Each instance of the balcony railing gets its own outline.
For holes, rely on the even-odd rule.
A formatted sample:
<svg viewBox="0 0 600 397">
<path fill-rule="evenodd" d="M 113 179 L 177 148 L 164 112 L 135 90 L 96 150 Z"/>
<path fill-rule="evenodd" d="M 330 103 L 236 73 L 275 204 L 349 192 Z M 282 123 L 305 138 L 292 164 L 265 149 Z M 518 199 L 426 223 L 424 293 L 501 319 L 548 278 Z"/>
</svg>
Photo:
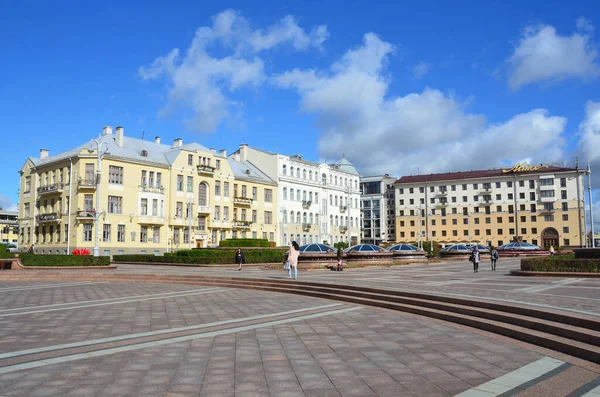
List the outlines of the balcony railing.
<svg viewBox="0 0 600 397">
<path fill-rule="evenodd" d="M 80 220 L 89 219 L 94 219 L 96 212 L 94 209 L 90 209 L 88 210 L 78 210 L 76 213 L 76 219 Z"/>
<path fill-rule="evenodd" d="M 541 208 L 540 211 L 541 214 L 548 214 L 556 212 L 554 208 Z"/>
<path fill-rule="evenodd" d="M 234 204 L 241 205 L 251 205 L 253 201 L 253 199 L 248 197 L 239 197 L 237 196 L 233 198 L 233 200 Z"/>
<path fill-rule="evenodd" d="M 303 223 L 302 226 L 303 231 L 310 231 L 312 225 L 309 223 Z"/>
<path fill-rule="evenodd" d="M 43 195 L 41 194 L 56 193 L 62 193 L 63 189 L 63 184 L 61 183 L 54 183 L 56 184 L 47 185 L 38 187 L 37 190 L 38 194 Z"/>
<path fill-rule="evenodd" d="M 55 213 L 51 213 L 41 214 L 36 216 L 36 220 L 39 222 L 49 222 L 58 220 L 62 217 L 60 212 L 53 212 Z"/>
<path fill-rule="evenodd" d="M 96 181 L 92 179 L 79 179 L 77 185 L 79 190 L 80 189 L 96 189 Z"/>
<path fill-rule="evenodd" d="M 344 233 L 348 231 L 348 227 L 346 226 L 341 226 L 339 227 L 340 233 Z"/>
<path fill-rule="evenodd" d="M 448 195 L 448 191 L 446 190 L 442 190 L 438 191 L 435 195 L 436 196 L 446 196 Z"/>
<path fill-rule="evenodd" d="M 339 209 L 340 213 L 345 213 L 347 209 L 347 206 L 340 206 Z"/>
<path fill-rule="evenodd" d="M 140 192 L 157 193 L 164 194 L 164 190 L 165 190 L 164 186 L 157 187 L 151 186 L 147 186 L 141 185 L 139 186 Z"/>
<path fill-rule="evenodd" d="M 197 169 L 198 173 L 210 175 L 214 175 L 216 168 L 208 165 L 197 165 Z"/>
<path fill-rule="evenodd" d="M 203 206 L 199 205 L 198 207 L 197 205 L 197 213 L 200 214 L 210 214 L 211 212 L 211 207 L 209 206 Z"/>
<path fill-rule="evenodd" d="M 302 205 L 303 209 L 309 209 L 312 204 L 312 201 L 308 200 L 307 202 L 307 200 L 303 200 Z"/>
<path fill-rule="evenodd" d="M 232 223 L 233 227 L 238 228 L 250 228 L 252 224 L 252 222 L 251 221 L 235 220 Z"/>
</svg>

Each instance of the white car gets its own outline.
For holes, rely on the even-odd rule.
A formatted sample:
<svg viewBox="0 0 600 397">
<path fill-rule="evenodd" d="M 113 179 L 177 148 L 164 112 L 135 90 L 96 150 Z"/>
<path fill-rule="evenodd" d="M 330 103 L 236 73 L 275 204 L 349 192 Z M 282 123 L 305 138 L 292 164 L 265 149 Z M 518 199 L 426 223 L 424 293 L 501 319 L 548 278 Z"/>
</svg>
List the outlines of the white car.
<svg viewBox="0 0 600 397">
<path fill-rule="evenodd" d="M 10 243 L 7 245 L 6 252 L 9 252 L 14 253 L 18 252 L 18 247 L 17 243 Z"/>
</svg>

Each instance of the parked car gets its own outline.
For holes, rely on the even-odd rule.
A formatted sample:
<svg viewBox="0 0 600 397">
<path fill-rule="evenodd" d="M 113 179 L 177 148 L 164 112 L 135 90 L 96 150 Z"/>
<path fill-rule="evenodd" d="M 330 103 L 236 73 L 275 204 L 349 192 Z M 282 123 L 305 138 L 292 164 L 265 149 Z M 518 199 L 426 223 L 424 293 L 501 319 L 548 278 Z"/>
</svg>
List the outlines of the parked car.
<svg viewBox="0 0 600 397">
<path fill-rule="evenodd" d="M 9 252 L 14 253 L 18 252 L 18 244 L 16 243 L 10 243 L 7 245 L 6 252 Z"/>
</svg>

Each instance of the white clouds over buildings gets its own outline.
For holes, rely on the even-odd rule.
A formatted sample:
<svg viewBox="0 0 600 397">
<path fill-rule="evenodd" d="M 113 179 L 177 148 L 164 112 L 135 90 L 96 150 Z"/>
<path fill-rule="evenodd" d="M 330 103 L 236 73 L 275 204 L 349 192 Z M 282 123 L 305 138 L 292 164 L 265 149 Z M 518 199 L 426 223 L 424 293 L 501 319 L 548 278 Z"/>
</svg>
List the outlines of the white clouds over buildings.
<svg viewBox="0 0 600 397">
<path fill-rule="evenodd" d="M 421 61 L 415 65 L 412 70 L 413 74 L 414 79 L 421 79 L 425 74 L 429 72 L 431 65 L 422 61 Z"/>
<path fill-rule="evenodd" d="M 160 113 L 167 114 L 177 109 L 192 110 L 193 116 L 187 123 L 191 129 L 200 132 L 213 132 L 223 120 L 231 116 L 231 112 L 241 105 L 231 98 L 231 94 L 243 88 L 260 86 L 266 79 L 265 67 L 260 53 L 288 43 L 298 52 L 312 47 L 319 48 L 328 36 L 326 26 L 318 26 L 309 33 L 297 25 L 293 17 L 287 16 L 272 26 L 264 30 L 253 30 L 248 20 L 233 10 L 226 10 L 213 17 L 212 27 L 199 27 L 190 46 L 183 55 L 177 47 L 166 55 L 155 59 L 149 67 L 140 67 L 138 73 L 143 80 L 165 79 L 169 88 L 167 103 Z M 229 55 L 219 56 L 213 54 L 215 48 L 225 51 Z"/>
<path fill-rule="evenodd" d="M 591 78 L 600 75 L 600 67 L 597 62 L 598 50 L 592 36 L 594 28 L 589 21 L 580 17 L 577 21 L 577 31 L 569 36 L 561 36 L 553 26 L 546 25 L 528 26 L 524 31 L 513 53 L 508 60 L 509 74 L 508 82 L 511 89 L 516 89 L 523 85 L 545 81 L 552 82 L 573 78 Z"/>
</svg>

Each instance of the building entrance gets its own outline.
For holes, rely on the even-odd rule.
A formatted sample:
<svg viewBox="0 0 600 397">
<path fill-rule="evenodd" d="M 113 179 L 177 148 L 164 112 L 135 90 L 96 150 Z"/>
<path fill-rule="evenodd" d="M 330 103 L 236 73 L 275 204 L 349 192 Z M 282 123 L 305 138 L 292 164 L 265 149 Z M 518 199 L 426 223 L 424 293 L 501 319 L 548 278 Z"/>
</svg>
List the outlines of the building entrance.
<svg viewBox="0 0 600 397">
<path fill-rule="evenodd" d="M 541 239 L 542 241 L 542 247 L 544 248 L 548 248 L 549 246 L 558 247 L 559 243 L 559 234 L 558 232 L 555 228 L 549 227 L 542 231 Z"/>
</svg>

